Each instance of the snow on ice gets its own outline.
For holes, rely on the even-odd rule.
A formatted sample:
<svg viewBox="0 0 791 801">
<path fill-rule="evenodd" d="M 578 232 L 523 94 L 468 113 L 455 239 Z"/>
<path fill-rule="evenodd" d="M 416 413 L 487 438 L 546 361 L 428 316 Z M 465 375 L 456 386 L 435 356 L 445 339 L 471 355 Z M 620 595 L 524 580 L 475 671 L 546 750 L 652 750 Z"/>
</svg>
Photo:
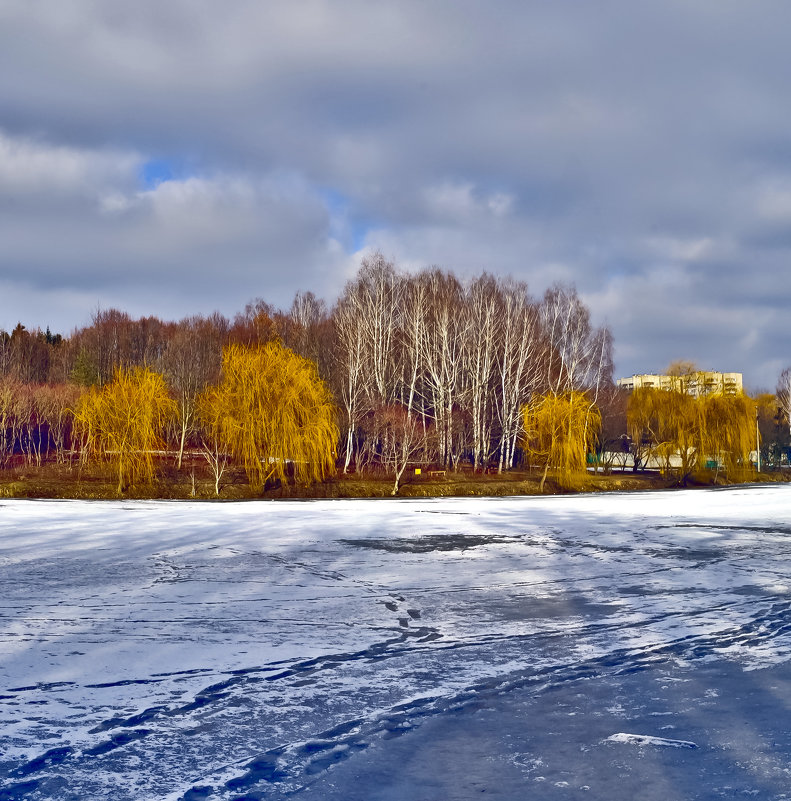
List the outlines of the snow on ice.
<svg viewBox="0 0 791 801">
<path fill-rule="evenodd" d="M 540 798 L 728 798 L 750 793 L 779 800 L 790 786 L 791 651 L 791 486 L 763 486 L 729 489 L 538 498 L 216 503 L 155 502 L 1 501 L 0 517 L 0 801 L 51 799 L 346 799 L 523 798 L 540 786 Z M 678 747 L 634 750 L 625 763 L 623 743 Z"/>
<path fill-rule="evenodd" d="M 696 744 L 690 741 L 678 740 L 648 735 L 624 733 L 616 733 L 607 738 L 608 741 L 641 746 L 649 745 L 654 746 L 680 748 L 697 748 Z"/>
</svg>

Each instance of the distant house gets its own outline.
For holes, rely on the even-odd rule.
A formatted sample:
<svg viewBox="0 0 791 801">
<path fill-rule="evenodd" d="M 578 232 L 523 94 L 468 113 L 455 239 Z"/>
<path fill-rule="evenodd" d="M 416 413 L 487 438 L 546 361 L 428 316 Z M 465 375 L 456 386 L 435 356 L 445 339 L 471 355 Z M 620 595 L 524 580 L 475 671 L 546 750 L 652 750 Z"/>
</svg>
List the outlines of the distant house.
<svg viewBox="0 0 791 801">
<path fill-rule="evenodd" d="M 642 374 L 616 380 L 617 386 L 622 387 L 630 391 L 640 388 L 651 388 L 680 391 L 695 397 L 699 397 L 713 394 L 736 395 L 743 391 L 743 381 L 741 373 L 730 372 L 726 373 L 711 371 L 697 371 L 685 375 L 677 376 L 654 374 Z"/>
</svg>

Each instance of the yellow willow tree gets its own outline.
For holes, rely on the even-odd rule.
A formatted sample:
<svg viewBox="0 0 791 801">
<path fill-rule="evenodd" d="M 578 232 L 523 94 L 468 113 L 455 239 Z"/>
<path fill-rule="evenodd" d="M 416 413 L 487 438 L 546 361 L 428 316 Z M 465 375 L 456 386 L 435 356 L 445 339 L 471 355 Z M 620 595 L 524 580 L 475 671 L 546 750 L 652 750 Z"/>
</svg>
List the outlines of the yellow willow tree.
<svg viewBox="0 0 791 801">
<path fill-rule="evenodd" d="M 75 426 L 83 441 L 83 452 L 89 457 L 107 459 L 118 473 L 118 490 L 119 494 L 129 487 L 139 483 L 151 484 L 155 474 L 154 452 L 164 448 L 162 433 L 165 427 L 176 415 L 176 404 L 169 396 L 163 376 L 141 366 L 130 369 L 119 368 L 115 373 L 112 382 L 101 388 L 94 387 L 82 396 L 77 405 L 74 420 Z"/>
<path fill-rule="evenodd" d="M 204 431 L 204 450 L 213 451 L 217 457 L 224 451 L 242 464 L 252 486 L 260 491 L 270 477 L 286 481 L 288 464 L 293 464 L 295 481 L 305 484 L 323 480 L 334 467 L 338 434 L 335 410 L 329 390 L 319 377 L 314 363 L 297 355 L 278 342 L 254 346 L 232 345 L 224 349 L 222 365 L 223 378 L 220 385 L 206 390 L 198 401 L 199 418 Z"/>
<path fill-rule="evenodd" d="M 557 470 L 560 484 L 571 486 L 573 476 L 586 470 L 588 452 L 592 450 L 601 424 L 601 416 L 597 407 L 581 392 L 571 391 L 562 394 L 550 393 L 534 397 L 523 409 L 523 420 L 526 452 L 530 461 L 544 462 L 544 470 L 540 485 L 542 493 L 549 468 Z"/>
<path fill-rule="evenodd" d="M 635 443 L 648 442 L 652 454 L 662 462 L 665 471 L 678 470 L 683 482 L 692 473 L 701 472 L 709 465 L 715 465 L 717 470 L 724 468 L 730 476 L 737 477 L 749 468 L 750 454 L 755 445 L 755 403 L 742 394 L 735 395 L 713 394 L 702 397 L 695 397 L 682 391 L 641 388 L 634 391 L 628 402 L 627 419 L 629 433 Z"/>
<path fill-rule="evenodd" d="M 663 470 L 669 472 L 677 465 L 683 479 L 689 475 L 697 464 L 704 422 L 701 415 L 702 409 L 696 398 L 681 391 L 649 388 L 638 388 L 630 396 L 627 407 L 627 425 L 629 434 L 634 443 L 647 443 L 648 451 L 646 463 L 652 456 L 661 463 Z"/>
<path fill-rule="evenodd" d="M 730 478 L 743 478 L 751 471 L 750 458 L 751 452 L 758 447 L 756 436 L 756 402 L 743 394 L 733 395 L 720 395 L 707 396 L 699 399 L 703 423 L 700 450 L 707 460 L 716 462 L 716 470 L 724 468 Z M 699 462 L 698 468 L 706 466 Z"/>
</svg>

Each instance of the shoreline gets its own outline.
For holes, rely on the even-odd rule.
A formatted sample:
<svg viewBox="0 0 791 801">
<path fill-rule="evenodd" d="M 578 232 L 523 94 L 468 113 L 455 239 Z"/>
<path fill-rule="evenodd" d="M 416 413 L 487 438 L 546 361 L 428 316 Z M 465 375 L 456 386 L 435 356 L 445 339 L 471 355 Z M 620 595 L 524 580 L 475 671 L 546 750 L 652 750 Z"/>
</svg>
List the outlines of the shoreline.
<svg viewBox="0 0 791 801">
<path fill-rule="evenodd" d="M 396 495 L 392 495 L 393 477 L 374 474 L 338 475 L 321 483 L 305 486 L 272 484 L 263 491 L 256 491 L 249 486 L 243 473 L 236 471 L 230 473 L 218 496 L 210 479 L 184 470 L 163 469 L 160 479 L 154 485 L 133 487 L 121 494 L 117 490 L 116 480 L 105 470 L 93 467 L 89 470 L 67 465 L 46 464 L 42 466 L 21 466 L 0 472 L 0 498 L 31 499 L 116 500 L 176 500 L 216 502 L 251 500 L 303 500 L 421 498 L 544 496 L 668 491 L 676 489 L 698 489 L 786 483 L 791 481 L 791 470 L 753 475 L 742 481 L 729 480 L 724 476 L 689 477 L 685 483 L 675 476 L 662 476 L 656 473 L 589 473 L 575 477 L 572 484 L 563 483 L 549 473 L 543 492 L 539 490 L 541 471 L 514 470 L 501 474 L 473 474 L 470 470 L 449 471 L 440 477 L 410 477 L 402 482 Z"/>
</svg>

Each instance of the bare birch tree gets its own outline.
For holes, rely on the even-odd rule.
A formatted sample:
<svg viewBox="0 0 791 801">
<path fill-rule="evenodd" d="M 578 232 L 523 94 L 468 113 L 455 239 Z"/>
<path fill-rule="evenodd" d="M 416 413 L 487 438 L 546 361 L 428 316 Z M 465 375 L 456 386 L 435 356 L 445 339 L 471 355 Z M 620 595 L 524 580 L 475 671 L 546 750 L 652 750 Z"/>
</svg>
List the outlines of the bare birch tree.
<svg viewBox="0 0 791 801">
<path fill-rule="evenodd" d="M 170 339 L 161 361 L 166 377 L 175 396 L 178 408 L 177 425 L 178 448 L 177 467 L 181 469 L 185 445 L 190 434 L 194 431 L 196 420 L 196 400 L 199 394 L 208 384 L 217 380 L 219 376 L 222 346 L 228 329 L 226 318 L 216 315 L 210 318 L 195 317 L 186 319 L 179 324 L 176 332 Z"/>
<path fill-rule="evenodd" d="M 360 421 L 365 412 L 365 387 L 364 383 L 366 362 L 365 355 L 365 332 L 361 322 L 361 309 L 354 287 L 349 285 L 334 309 L 334 318 L 338 345 L 337 358 L 338 383 L 344 414 L 344 462 L 343 473 L 347 473 L 354 455 L 355 438 Z"/>
<path fill-rule="evenodd" d="M 425 441 L 427 434 L 417 416 L 409 413 L 405 407 L 396 404 L 374 410 L 373 416 L 373 434 L 378 444 L 379 457 L 382 465 L 394 475 L 394 485 L 390 495 L 397 495 L 404 471 L 417 457 L 425 451 Z"/>
<path fill-rule="evenodd" d="M 341 372 L 341 397 L 345 413 L 345 445 L 344 472 L 347 472 L 354 453 L 355 433 L 364 414 L 380 405 L 387 405 L 396 399 L 398 391 L 397 338 L 403 282 L 391 263 L 387 262 L 380 253 L 364 259 L 356 279 L 347 284 L 334 312 L 338 349 L 338 362 Z"/>
<path fill-rule="evenodd" d="M 501 286 L 501 307 L 499 312 L 501 337 L 497 363 L 498 385 L 495 395 L 495 407 L 500 429 L 498 472 L 502 473 L 504 468 L 512 468 L 522 426 L 522 408 L 541 385 L 548 356 L 547 340 L 542 329 L 538 308 L 528 293 L 526 284 L 509 280 Z"/>
<path fill-rule="evenodd" d="M 546 291 L 541 308 L 542 319 L 550 350 L 546 374 L 549 391 L 555 395 L 571 392 L 583 392 L 589 401 L 590 423 L 598 429 L 598 412 L 596 405 L 600 392 L 612 385 L 612 338 L 607 328 L 592 329 L 589 311 L 579 298 L 575 288 L 557 285 Z"/>
<path fill-rule="evenodd" d="M 468 346 L 465 353 L 466 359 L 467 403 L 471 416 L 473 467 L 475 471 L 488 463 L 492 443 L 493 409 L 492 389 L 495 378 L 496 352 L 500 344 L 499 289 L 496 279 L 484 273 L 469 285 L 465 298 Z"/>
<path fill-rule="evenodd" d="M 791 431 L 791 367 L 787 367 L 781 373 L 779 377 L 776 392 L 777 402 L 789 425 L 789 431 Z"/>
<path fill-rule="evenodd" d="M 458 280 L 451 274 L 435 269 L 421 274 L 427 286 L 427 316 L 421 344 L 421 353 L 425 371 L 426 399 L 435 423 L 439 463 L 456 468 L 461 455 L 453 446 L 453 406 L 460 401 L 463 394 L 465 337 L 467 330 L 467 321 L 463 311 L 463 290 Z"/>
</svg>

